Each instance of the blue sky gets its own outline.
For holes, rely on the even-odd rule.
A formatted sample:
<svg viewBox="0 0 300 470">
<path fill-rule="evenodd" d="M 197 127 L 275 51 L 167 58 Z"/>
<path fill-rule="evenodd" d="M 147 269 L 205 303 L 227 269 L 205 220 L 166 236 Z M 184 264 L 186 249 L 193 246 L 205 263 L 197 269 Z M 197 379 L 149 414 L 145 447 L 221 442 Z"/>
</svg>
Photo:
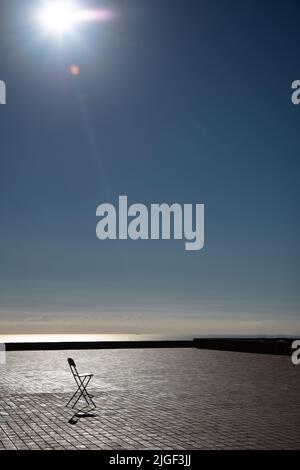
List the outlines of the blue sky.
<svg viewBox="0 0 300 470">
<path fill-rule="evenodd" d="M 105 5 L 116 14 L 108 23 L 82 25 L 77 35 L 61 41 L 53 37 L 44 37 L 33 22 L 31 15 L 40 1 L 0 0 L 0 79 L 7 81 L 7 105 L 0 107 L 0 328 L 5 333 L 81 333 L 105 333 L 300 334 L 299 303 L 299 137 L 300 108 L 291 104 L 291 82 L 299 78 L 299 1 L 172 0 L 132 0 L 104 2 L 80 2 L 87 5 Z M 116 203 L 120 194 L 127 194 L 130 203 L 205 203 L 205 248 L 198 252 L 185 252 L 181 241 L 99 241 L 96 237 L 96 207 L 103 202 Z M 73 62 L 81 67 L 80 77 L 71 76 L 68 69 Z"/>
</svg>

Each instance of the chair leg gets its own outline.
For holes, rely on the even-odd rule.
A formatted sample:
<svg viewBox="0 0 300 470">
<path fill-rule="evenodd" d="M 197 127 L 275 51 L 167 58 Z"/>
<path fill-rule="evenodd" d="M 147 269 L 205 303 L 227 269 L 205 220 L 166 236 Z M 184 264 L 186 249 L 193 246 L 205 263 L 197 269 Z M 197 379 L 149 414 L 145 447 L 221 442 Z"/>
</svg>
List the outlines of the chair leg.
<svg viewBox="0 0 300 470">
<path fill-rule="evenodd" d="M 79 390 L 78 388 L 69 400 L 68 403 L 65 405 L 67 408 L 77 394 Z"/>
<path fill-rule="evenodd" d="M 88 380 L 88 381 L 83 387 L 81 397 L 82 395 L 88 405 L 86 406 L 93 406 L 93 408 L 96 408 L 96 406 L 93 400 L 93 395 L 89 394 L 87 390 L 87 387 L 90 380 Z M 79 401 L 79 400 L 80 399 L 76 400 Z"/>
<path fill-rule="evenodd" d="M 91 379 L 92 378 L 88 376 L 87 381 L 85 377 L 82 381 L 79 377 L 79 382 L 76 381 L 78 387 L 77 389 L 70 399 L 66 405 L 67 408 L 76 396 L 79 394 L 79 395 L 73 404 L 71 408 L 73 409 L 81 398 L 82 397 L 84 398 L 87 404 L 87 406 L 93 406 L 93 408 L 97 408 L 93 400 L 93 395 L 89 394 L 87 390 L 87 387 Z"/>
<path fill-rule="evenodd" d="M 79 379 L 78 390 L 80 393 L 77 399 L 74 403 L 72 407 L 73 409 L 75 406 L 82 396 L 86 400 L 85 396 L 87 392 L 86 389 L 87 386 L 90 381 L 91 378 L 89 377 L 85 384 L 85 377 L 83 380 Z"/>
</svg>

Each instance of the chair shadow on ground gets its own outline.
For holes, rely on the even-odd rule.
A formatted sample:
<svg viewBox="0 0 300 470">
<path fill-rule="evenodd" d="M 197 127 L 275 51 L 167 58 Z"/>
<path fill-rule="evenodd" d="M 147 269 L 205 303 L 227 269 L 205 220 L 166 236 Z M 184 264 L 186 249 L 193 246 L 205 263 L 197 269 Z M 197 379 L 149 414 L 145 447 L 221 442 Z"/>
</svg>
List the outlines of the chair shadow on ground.
<svg viewBox="0 0 300 470">
<path fill-rule="evenodd" d="M 81 410 L 78 411 L 77 410 L 69 420 L 68 422 L 73 425 L 76 424 L 81 419 L 94 417 L 98 416 L 96 414 L 89 410 L 85 411 Z"/>
</svg>

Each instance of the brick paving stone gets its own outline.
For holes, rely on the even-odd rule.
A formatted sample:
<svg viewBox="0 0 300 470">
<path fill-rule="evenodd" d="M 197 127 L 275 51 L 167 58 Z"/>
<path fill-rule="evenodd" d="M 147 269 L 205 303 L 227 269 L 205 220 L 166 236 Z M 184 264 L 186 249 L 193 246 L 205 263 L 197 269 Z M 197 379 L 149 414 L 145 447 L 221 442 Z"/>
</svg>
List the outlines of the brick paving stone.
<svg viewBox="0 0 300 470">
<path fill-rule="evenodd" d="M 7 364 L 0 366 L 0 449 L 216 449 L 300 449 L 300 367 L 292 365 L 289 357 L 218 351 L 173 348 L 175 349 L 140 349 L 110 350 L 7 352 Z M 73 425 L 68 422 L 73 412 L 64 406 L 75 389 L 72 377 L 66 361 L 68 357 L 73 357 L 78 364 L 79 371 L 91 370 L 95 375 L 90 387 L 98 407 L 94 417 L 82 418 Z"/>
</svg>

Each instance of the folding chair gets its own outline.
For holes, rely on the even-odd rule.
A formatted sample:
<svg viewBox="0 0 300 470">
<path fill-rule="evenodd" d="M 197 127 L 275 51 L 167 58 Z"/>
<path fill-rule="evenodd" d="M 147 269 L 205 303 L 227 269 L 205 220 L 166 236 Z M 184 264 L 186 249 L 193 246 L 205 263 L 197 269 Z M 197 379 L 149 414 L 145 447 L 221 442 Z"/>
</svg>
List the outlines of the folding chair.
<svg viewBox="0 0 300 470">
<path fill-rule="evenodd" d="M 81 374 L 78 373 L 75 362 L 72 358 L 68 358 L 68 362 L 77 387 L 77 389 L 66 405 L 66 407 L 72 406 L 71 407 L 73 410 L 74 408 L 81 398 L 83 398 L 87 404 L 87 405 L 80 409 L 83 409 L 88 407 L 97 408 L 93 400 L 94 396 L 87 392 L 87 387 L 94 374 L 89 373 Z"/>
</svg>

